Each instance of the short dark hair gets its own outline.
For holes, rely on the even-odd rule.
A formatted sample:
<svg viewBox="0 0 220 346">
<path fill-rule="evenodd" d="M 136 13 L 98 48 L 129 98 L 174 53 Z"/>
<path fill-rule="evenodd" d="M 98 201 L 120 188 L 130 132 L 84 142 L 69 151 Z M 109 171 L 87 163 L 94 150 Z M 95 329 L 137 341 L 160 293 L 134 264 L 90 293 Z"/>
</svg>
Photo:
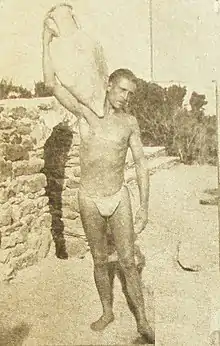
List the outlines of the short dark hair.
<svg viewBox="0 0 220 346">
<path fill-rule="evenodd" d="M 112 72 L 110 76 L 108 81 L 113 83 L 117 81 L 118 79 L 125 78 L 132 82 L 136 83 L 137 82 L 137 78 L 133 72 L 131 70 L 123 68 L 121 68 Z"/>
</svg>

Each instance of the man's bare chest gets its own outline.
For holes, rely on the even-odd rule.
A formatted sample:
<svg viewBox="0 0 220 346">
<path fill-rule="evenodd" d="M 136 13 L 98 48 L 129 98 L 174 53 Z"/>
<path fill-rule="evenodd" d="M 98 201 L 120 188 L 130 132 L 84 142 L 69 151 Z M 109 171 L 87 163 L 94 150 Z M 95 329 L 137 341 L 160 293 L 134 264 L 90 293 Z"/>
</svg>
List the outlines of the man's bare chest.
<svg viewBox="0 0 220 346">
<path fill-rule="evenodd" d="M 117 121 L 111 120 L 110 120 L 103 122 L 98 123 L 93 125 L 93 126 L 88 124 L 83 118 L 81 121 L 80 119 L 80 132 L 81 140 L 84 142 L 98 142 L 98 143 L 102 142 L 107 144 L 108 142 L 113 143 L 116 145 L 120 145 L 122 146 L 127 145 L 129 139 L 130 133 L 130 129 L 127 123 L 122 121 L 116 120 Z"/>
</svg>

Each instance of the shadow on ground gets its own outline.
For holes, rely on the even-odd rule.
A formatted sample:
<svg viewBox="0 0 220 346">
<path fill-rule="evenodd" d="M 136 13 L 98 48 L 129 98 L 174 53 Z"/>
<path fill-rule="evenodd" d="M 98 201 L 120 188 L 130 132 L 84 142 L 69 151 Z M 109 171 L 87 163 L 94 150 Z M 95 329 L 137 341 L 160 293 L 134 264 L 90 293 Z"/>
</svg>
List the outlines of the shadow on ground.
<svg viewBox="0 0 220 346">
<path fill-rule="evenodd" d="M 1 327 L 0 328 L 0 346 L 22 346 L 24 340 L 28 337 L 31 326 L 23 322 L 21 322 L 21 323 L 10 329 L 9 328 Z"/>
<path fill-rule="evenodd" d="M 50 212 L 52 216 L 52 221 L 51 230 L 54 242 L 55 242 L 56 254 L 57 258 L 67 259 L 68 255 L 67 251 L 63 231 L 64 233 L 64 225 L 62 219 L 62 194 L 64 181 L 65 171 L 65 166 L 67 159 L 67 155 L 69 151 L 72 141 L 73 134 L 72 133 L 67 125 L 61 123 L 55 126 L 51 135 L 45 143 L 44 148 L 44 159 L 45 163 L 44 167 L 42 171 L 46 176 L 47 180 L 46 193 L 49 199 L 49 204 Z"/>
</svg>

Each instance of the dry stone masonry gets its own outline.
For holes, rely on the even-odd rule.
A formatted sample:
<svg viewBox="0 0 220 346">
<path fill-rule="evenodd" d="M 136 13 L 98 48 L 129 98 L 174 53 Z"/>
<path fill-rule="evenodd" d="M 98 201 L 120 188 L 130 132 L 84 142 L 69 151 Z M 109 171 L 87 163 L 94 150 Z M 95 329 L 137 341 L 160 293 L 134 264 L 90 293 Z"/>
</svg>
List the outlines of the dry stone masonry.
<svg viewBox="0 0 220 346">
<path fill-rule="evenodd" d="M 77 196 L 80 172 L 79 163 L 79 136 L 76 130 L 72 132 L 73 117 L 57 104 L 53 98 L 44 99 L 16 100 L 1 100 L 0 105 L 0 201 L 1 206 L 0 223 L 0 280 L 8 280 L 14 276 L 18 270 L 37 262 L 47 255 L 54 240 L 57 256 L 65 258 L 74 255 L 82 256 L 88 248 L 86 243 L 79 216 Z"/>
</svg>

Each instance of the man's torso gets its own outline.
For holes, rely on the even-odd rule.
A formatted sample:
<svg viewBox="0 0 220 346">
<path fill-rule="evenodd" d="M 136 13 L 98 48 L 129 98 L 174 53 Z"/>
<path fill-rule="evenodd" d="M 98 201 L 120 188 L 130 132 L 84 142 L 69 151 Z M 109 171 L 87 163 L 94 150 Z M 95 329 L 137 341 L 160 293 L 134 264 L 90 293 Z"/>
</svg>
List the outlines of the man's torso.
<svg viewBox="0 0 220 346">
<path fill-rule="evenodd" d="M 124 169 L 126 156 L 129 145 L 129 138 L 132 130 L 131 123 L 131 116 L 124 114 L 105 117 L 102 119 L 98 119 L 95 125 L 91 126 L 83 119 L 80 120 L 80 130 L 81 142 L 80 149 L 81 171 L 81 184 L 85 190 L 87 190 L 89 195 L 105 196 L 112 195 L 120 189 L 124 180 Z"/>
</svg>

